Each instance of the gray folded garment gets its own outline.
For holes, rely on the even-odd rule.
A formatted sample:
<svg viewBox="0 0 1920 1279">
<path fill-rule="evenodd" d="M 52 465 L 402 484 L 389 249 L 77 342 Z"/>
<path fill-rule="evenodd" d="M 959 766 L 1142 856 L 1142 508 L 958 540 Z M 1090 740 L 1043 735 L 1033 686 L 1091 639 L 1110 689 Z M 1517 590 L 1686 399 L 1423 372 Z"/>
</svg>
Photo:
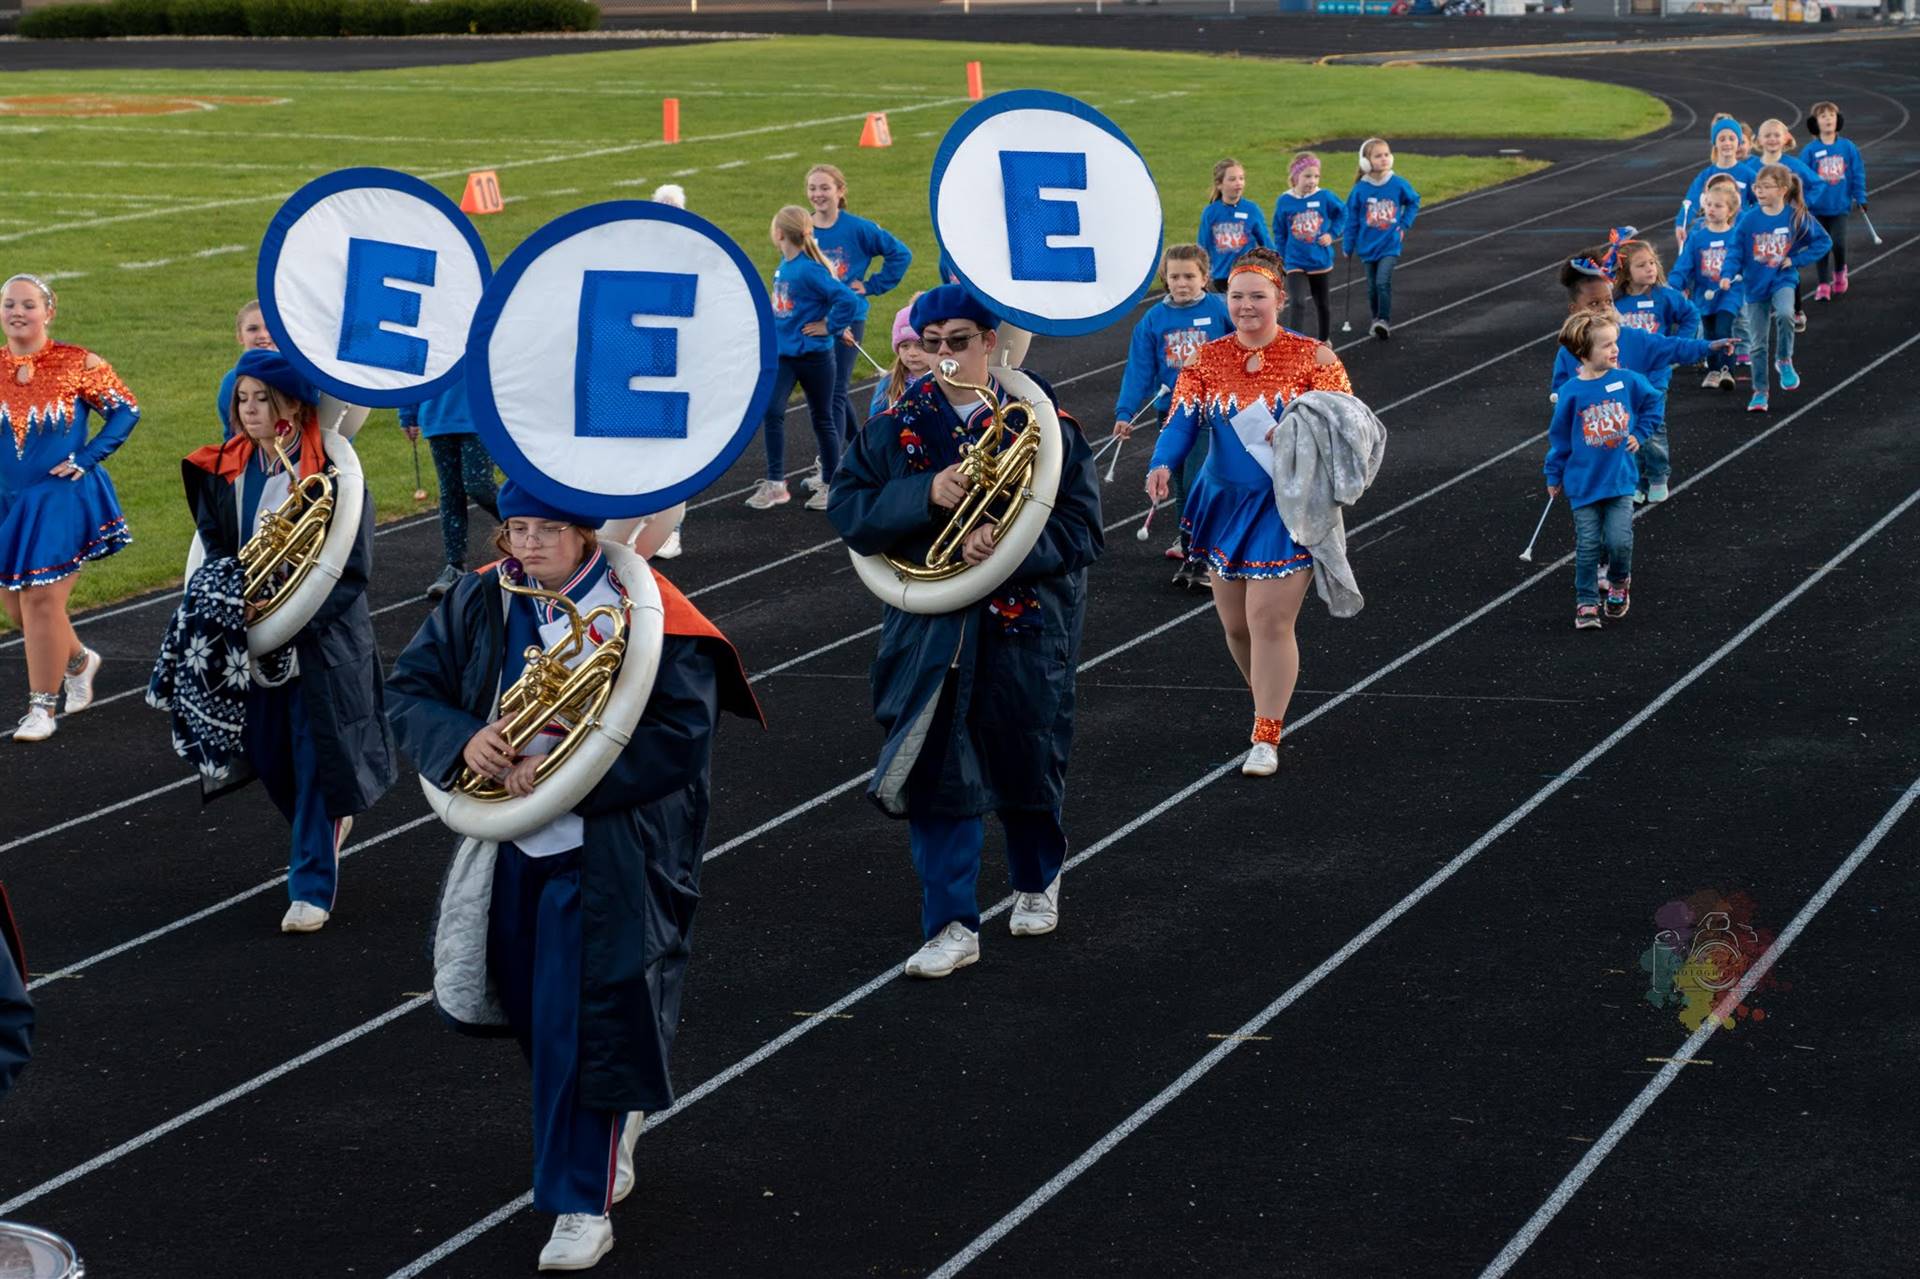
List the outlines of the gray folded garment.
<svg viewBox="0 0 1920 1279">
<path fill-rule="evenodd" d="M 1274 431 L 1272 478 L 1277 509 L 1293 540 L 1314 556 L 1317 591 L 1335 617 L 1353 617 L 1365 604 L 1347 556 L 1342 507 L 1355 504 L 1376 477 L 1385 453 L 1386 428 L 1359 398 L 1338 392 L 1312 391 L 1290 400 Z"/>
</svg>

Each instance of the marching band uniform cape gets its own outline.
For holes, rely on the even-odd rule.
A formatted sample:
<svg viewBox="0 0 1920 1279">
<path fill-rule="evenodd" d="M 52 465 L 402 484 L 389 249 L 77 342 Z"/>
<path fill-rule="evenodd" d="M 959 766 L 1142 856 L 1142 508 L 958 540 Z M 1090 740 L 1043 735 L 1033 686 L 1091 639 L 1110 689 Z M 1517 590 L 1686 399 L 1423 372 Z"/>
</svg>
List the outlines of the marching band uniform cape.
<svg viewBox="0 0 1920 1279">
<path fill-rule="evenodd" d="M 658 573 L 654 573 L 665 610 L 665 632 L 656 683 L 628 746 L 573 811 L 583 822 L 579 854 L 581 928 L 577 1105 L 596 1112 L 657 1111 L 673 1104 L 667 1058 L 677 1029 L 709 809 L 712 735 L 721 709 L 758 720 L 759 711 L 736 653 L 723 634 Z M 387 682 L 389 716 L 400 745 L 426 779 L 448 789 L 461 768 L 466 741 L 493 719 L 508 654 L 508 598 L 490 565 L 463 577 L 439 604 L 399 658 Z M 493 887 L 491 855 L 471 862 L 461 853 L 491 846 L 465 840 L 442 891 L 434 928 L 436 1005 L 456 1030 L 479 1035 L 513 1034 L 487 966 L 488 911 Z"/>
<path fill-rule="evenodd" d="M 127 440 L 141 414 L 134 398 L 107 363 L 86 367 L 91 353 L 77 346 L 51 341 L 29 357 L 18 357 L 0 345 L 0 477 L 0 587 L 15 589 L 52 584 L 78 571 L 85 562 L 112 554 L 132 541 L 113 486 L 102 463 Z M 52 476 L 49 471 L 68 460 L 84 470 L 78 480 Z M 89 412 L 102 417 L 101 431 L 88 440 Z"/>
<path fill-rule="evenodd" d="M 1063 802 L 1075 704 L 1074 684 L 1086 597 L 1086 571 L 1104 549 L 1097 468 L 1077 423 L 1064 412 L 1058 416 L 1066 451 L 1056 502 L 1035 546 L 998 592 L 946 615 L 917 615 L 887 606 L 871 678 L 876 718 L 887 734 L 868 794 L 890 816 L 969 818 L 997 811 L 1058 812 Z M 828 517 L 852 551 L 923 559 L 949 513 L 930 504 L 933 477 L 960 458 L 960 445 L 974 443 L 990 420 L 983 405 L 963 420 L 928 373 L 909 385 L 898 404 L 867 421 L 837 470 L 828 503 Z M 1035 376 L 1051 401 L 1053 389 Z"/>
</svg>

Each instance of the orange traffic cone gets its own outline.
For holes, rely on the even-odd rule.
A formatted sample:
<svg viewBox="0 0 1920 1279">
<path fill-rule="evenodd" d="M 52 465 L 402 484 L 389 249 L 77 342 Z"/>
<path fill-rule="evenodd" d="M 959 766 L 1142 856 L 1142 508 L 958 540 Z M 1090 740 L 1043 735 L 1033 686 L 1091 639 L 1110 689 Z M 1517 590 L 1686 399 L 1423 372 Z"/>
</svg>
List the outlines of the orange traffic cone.
<svg viewBox="0 0 1920 1279">
<path fill-rule="evenodd" d="M 885 113 L 868 113 L 858 144 L 861 147 L 891 147 L 891 137 Z"/>
<path fill-rule="evenodd" d="M 470 172 L 465 190 L 459 206 L 461 210 L 470 214 L 489 214 L 502 212 L 504 206 L 497 177 L 494 170 Z"/>
</svg>

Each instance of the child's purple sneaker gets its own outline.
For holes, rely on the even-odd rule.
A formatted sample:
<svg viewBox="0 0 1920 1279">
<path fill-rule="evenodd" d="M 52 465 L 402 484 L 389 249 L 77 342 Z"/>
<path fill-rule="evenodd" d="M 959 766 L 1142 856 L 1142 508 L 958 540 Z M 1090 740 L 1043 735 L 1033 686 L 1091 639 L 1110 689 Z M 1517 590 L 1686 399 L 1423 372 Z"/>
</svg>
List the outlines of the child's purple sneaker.
<svg viewBox="0 0 1920 1279">
<path fill-rule="evenodd" d="M 1603 625 L 1599 605 L 1577 605 L 1574 625 L 1576 629 L 1601 629 Z"/>
</svg>

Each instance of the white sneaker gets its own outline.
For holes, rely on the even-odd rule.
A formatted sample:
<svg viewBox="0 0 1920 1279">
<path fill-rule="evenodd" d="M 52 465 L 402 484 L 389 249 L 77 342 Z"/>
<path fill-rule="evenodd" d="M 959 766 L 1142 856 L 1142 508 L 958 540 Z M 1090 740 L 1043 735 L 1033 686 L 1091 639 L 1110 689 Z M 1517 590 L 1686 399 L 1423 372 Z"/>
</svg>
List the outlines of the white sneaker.
<svg viewBox="0 0 1920 1279">
<path fill-rule="evenodd" d="M 1245 776 L 1270 776 L 1277 771 L 1278 762 L 1277 749 L 1273 744 L 1263 742 L 1253 744 L 1241 770 Z"/>
<path fill-rule="evenodd" d="M 792 498 L 787 485 L 784 481 L 762 480 L 745 502 L 750 509 L 765 510 L 788 502 Z"/>
<path fill-rule="evenodd" d="M 956 921 L 949 924 L 906 962 L 905 972 L 908 976 L 924 978 L 943 978 L 959 968 L 976 963 L 979 957 L 978 933 Z"/>
<path fill-rule="evenodd" d="M 682 553 L 681 532 L 677 527 L 655 553 L 655 558 L 666 559 L 678 558 Z"/>
<path fill-rule="evenodd" d="M 1049 933 L 1058 926 L 1062 871 L 1044 891 L 1035 893 L 1018 892 L 1010 918 L 1010 932 L 1016 936 L 1034 936 Z"/>
<path fill-rule="evenodd" d="M 538 1269 L 542 1271 L 573 1271 L 590 1269 L 610 1251 L 614 1241 L 609 1216 L 579 1213 L 559 1214 L 549 1241 L 539 1255 Z"/>
<path fill-rule="evenodd" d="M 281 922 L 281 932 L 286 933 L 309 933 L 319 931 L 330 918 L 331 913 L 308 902 L 296 901 L 291 904 Z"/>
<path fill-rule="evenodd" d="M 87 708 L 94 698 L 93 688 L 95 677 L 104 661 L 96 651 L 83 647 L 83 664 L 79 673 L 64 675 L 65 703 L 65 713 L 71 715 Z"/>
<path fill-rule="evenodd" d="M 828 487 L 822 476 L 822 469 L 820 461 L 816 459 L 809 474 L 802 481 L 804 487 L 811 491 L 820 491 Z"/>
<path fill-rule="evenodd" d="M 828 505 L 829 489 L 823 486 L 814 490 L 804 504 L 805 509 L 815 511 L 825 511 Z"/>
<path fill-rule="evenodd" d="M 612 1191 L 612 1203 L 620 1203 L 631 1193 L 635 1180 L 633 1151 L 644 1122 L 644 1112 L 635 1111 L 628 1114 L 618 1145 L 614 1183 Z"/>
<path fill-rule="evenodd" d="M 38 742 L 51 737 L 58 727 L 52 712 L 43 706 L 30 706 L 26 715 L 20 718 L 12 739 L 18 742 Z"/>
</svg>

